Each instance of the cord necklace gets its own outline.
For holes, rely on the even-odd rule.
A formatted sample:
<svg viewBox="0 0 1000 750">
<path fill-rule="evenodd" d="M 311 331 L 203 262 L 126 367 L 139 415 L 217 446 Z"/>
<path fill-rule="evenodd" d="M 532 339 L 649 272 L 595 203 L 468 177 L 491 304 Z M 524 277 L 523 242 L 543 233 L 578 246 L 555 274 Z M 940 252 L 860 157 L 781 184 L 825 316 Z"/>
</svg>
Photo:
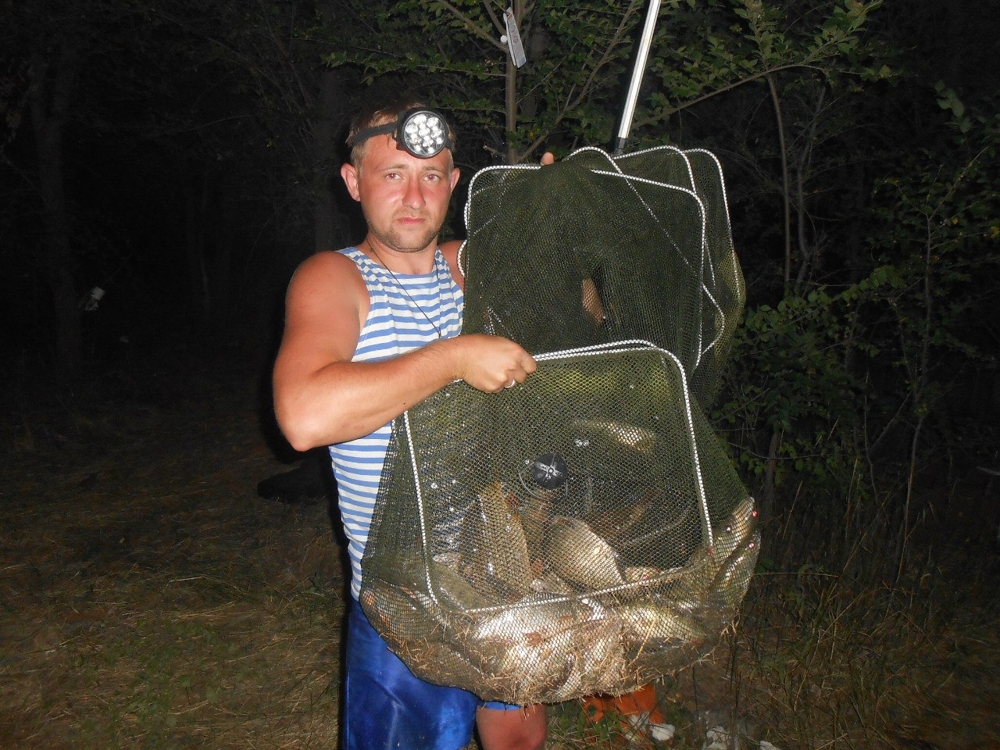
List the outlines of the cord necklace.
<svg viewBox="0 0 1000 750">
<path fill-rule="evenodd" d="M 374 256 L 390 275 L 398 287 L 416 310 L 425 318 L 435 331 L 439 340 L 442 336 L 441 329 L 434 322 L 410 294 L 393 271 L 387 265 L 373 246 L 369 239 L 366 238 L 366 243 Z M 434 263 L 434 273 L 438 288 L 440 288 L 440 284 L 439 271 L 435 254 Z"/>
</svg>

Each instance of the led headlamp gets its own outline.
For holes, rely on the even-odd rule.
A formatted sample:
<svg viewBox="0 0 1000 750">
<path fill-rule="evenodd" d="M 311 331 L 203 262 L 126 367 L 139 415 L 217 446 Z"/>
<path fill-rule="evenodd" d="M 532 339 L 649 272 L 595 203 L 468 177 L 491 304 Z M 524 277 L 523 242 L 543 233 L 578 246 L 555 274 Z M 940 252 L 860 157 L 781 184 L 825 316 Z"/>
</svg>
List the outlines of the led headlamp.
<svg viewBox="0 0 1000 750">
<path fill-rule="evenodd" d="M 453 149 L 453 143 L 449 135 L 449 126 L 443 115 L 435 110 L 423 108 L 409 109 L 400 114 L 395 121 L 359 131 L 355 137 L 354 146 L 376 135 L 391 134 L 397 143 L 397 148 L 405 151 L 418 158 L 432 158 L 445 149 Z"/>
</svg>

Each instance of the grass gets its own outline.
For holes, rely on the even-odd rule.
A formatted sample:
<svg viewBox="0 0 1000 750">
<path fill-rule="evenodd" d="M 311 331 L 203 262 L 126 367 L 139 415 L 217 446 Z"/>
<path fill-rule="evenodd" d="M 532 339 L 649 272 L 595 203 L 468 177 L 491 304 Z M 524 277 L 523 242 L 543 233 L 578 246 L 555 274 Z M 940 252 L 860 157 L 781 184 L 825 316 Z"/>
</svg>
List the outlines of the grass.
<svg viewBox="0 0 1000 750">
<path fill-rule="evenodd" d="M 253 363 L 203 360 L 158 377 L 154 394 L 139 375 L 119 378 L 111 395 L 96 387 L 69 402 L 9 396 L 0 430 L 4 442 L 0 459 L 0 748 L 336 748 L 341 626 L 345 588 L 342 554 L 324 506 L 286 506 L 261 500 L 254 494 L 257 481 L 284 469 L 262 436 Z M 755 741 L 766 740 L 782 748 L 1000 748 L 992 712 L 1000 704 L 998 607 L 989 603 L 998 576 L 995 558 L 965 555 L 951 547 L 914 555 L 903 579 L 886 581 L 872 539 L 857 539 L 850 576 L 814 562 L 793 568 L 790 554 L 754 580 L 739 622 L 709 659 L 656 683 L 660 711 L 677 730 L 671 748 L 703 748 L 706 729 L 719 723 Z M 647 738 L 628 734 L 614 716 L 593 724 L 575 701 L 550 708 L 550 749 L 655 747 Z M 770 529 L 764 549 L 787 544 L 788 529 Z"/>
</svg>

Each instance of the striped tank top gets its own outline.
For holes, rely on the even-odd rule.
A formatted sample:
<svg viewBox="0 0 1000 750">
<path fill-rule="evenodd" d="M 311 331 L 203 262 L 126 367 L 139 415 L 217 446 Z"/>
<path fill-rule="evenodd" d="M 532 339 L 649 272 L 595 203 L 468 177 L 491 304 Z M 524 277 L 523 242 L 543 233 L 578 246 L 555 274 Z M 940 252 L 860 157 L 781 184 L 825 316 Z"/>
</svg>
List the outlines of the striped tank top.
<svg viewBox="0 0 1000 750">
<path fill-rule="evenodd" d="M 378 361 L 392 358 L 420 348 L 440 338 L 450 338 L 460 334 L 464 305 L 463 293 L 454 280 L 446 260 L 439 249 L 435 253 L 435 267 L 431 273 L 420 275 L 392 274 L 356 248 L 340 250 L 358 266 L 369 293 L 369 309 L 352 361 Z M 361 562 L 366 544 L 391 431 L 390 422 L 369 435 L 355 440 L 331 445 L 329 450 L 338 487 L 340 511 L 347 541 L 352 573 L 351 591 L 356 600 L 360 595 Z"/>
</svg>

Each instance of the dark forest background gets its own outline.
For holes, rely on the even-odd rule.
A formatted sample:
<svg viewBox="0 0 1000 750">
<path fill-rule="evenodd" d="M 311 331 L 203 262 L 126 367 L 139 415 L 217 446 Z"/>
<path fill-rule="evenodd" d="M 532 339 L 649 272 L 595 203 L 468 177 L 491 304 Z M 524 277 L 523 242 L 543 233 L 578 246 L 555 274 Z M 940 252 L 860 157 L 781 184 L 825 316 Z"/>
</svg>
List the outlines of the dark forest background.
<svg viewBox="0 0 1000 750">
<path fill-rule="evenodd" d="M 125 373 L 145 356 L 207 345 L 270 353 L 280 332 L 282 295 L 293 268 L 313 250 L 348 245 L 364 233 L 359 213 L 339 184 L 344 134 L 355 109 L 373 93 L 412 88 L 449 113 L 458 128 L 463 185 L 483 165 L 535 161 L 545 149 L 562 157 L 578 146 L 612 146 L 647 5 L 629 1 L 514 0 L 528 63 L 514 69 L 500 40 L 504 6 L 490 0 L 245 0 L 2 1 L 0 11 L 0 365 L 9 419 L 39 392 L 70 394 L 81 380 Z M 931 524 L 992 545 L 998 519 L 995 503 L 968 507 L 955 489 L 998 470 L 1000 218 L 996 61 L 1000 55 L 1000 3 L 968 0 L 667 0 L 663 4 L 629 140 L 629 150 L 662 143 L 712 149 L 725 168 L 735 243 L 747 281 L 747 309 L 732 367 L 711 416 L 771 523 L 802 545 L 783 545 L 764 566 L 849 560 L 850 539 L 878 538 L 880 574 L 895 579 L 906 567 L 909 538 Z M 462 237 L 460 189 L 445 235 Z"/>
</svg>

